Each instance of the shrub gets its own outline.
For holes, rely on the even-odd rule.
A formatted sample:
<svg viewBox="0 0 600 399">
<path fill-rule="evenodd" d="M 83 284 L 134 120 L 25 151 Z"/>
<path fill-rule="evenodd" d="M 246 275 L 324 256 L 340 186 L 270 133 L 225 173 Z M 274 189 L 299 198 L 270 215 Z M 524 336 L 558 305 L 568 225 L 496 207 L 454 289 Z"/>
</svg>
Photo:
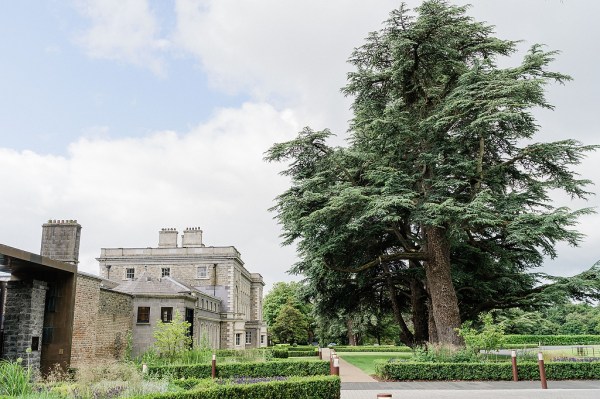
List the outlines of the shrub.
<svg viewBox="0 0 600 399">
<path fill-rule="evenodd" d="M 182 353 L 189 350 L 192 343 L 192 339 L 188 334 L 190 326 L 190 323 L 184 320 L 178 310 L 176 311 L 172 320 L 167 323 L 159 322 L 154 329 L 153 334 L 155 340 L 153 347 L 160 356 L 169 358 L 173 358 Z"/>
<path fill-rule="evenodd" d="M 376 374 L 381 378 L 389 380 L 512 380 L 512 366 L 509 362 L 495 363 L 427 363 L 405 362 L 377 362 L 375 366 Z M 585 363 L 549 362 L 545 364 L 547 378 L 556 380 L 573 379 L 600 379 L 600 362 Z M 518 365 L 519 380 L 540 380 L 538 364 L 534 362 L 523 362 Z"/>
<path fill-rule="evenodd" d="M 164 394 L 156 394 L 143 396 L 144 399 L 160 399 L 164 398 L 179 399 L 236 399 L 240 398 L 251 399 L 340 399 L 340 379 L 336 376 L 319 376 L 317 377 L 296 377 L 283 381 L 260 382 L 249 384 L 230 384 L 218 386 L 212 388 L 196 389 L 184 392 Z"/>
<path fill-rule="evenodd" d="M 507 347 L 514 344 L 518 344 L 553 345 L 559 346 L 560 345 L 600 345 L 600 335 L 505 335 L 505 343 Z"/>
<path fill-rule="evenodd" d="M 504 335 L 504 327 L 500 324 L 494 323 L 491 313 L 482 313 L 478 318 L 483 325 L 480 331 L 475 330 L 472 326 L 472 322 L 469 321 L 462 324 L 461 328 L 458 330 L 458 334 L 464 339 L 467 348 L 477 353 L 482 349 L 487 356 L 491 351 L 496 350 L 503 346 L 505 340 Z"/>
<path fill-rule="evenodd" d="M 274 361 L 272 362 L 257 362 L 217 364 L 216 373 L 219 378 L 226 378 L 239 376 L 252 377 L 294 376 L 329 375 L 329 361 Z M 158 376 L 167 375 L 177 378 L 205 378 L 211 376 L 211 364 L 197 364 L 195 365 L 183 365 L 149 366 L 149 373 Z"/>
</svg>

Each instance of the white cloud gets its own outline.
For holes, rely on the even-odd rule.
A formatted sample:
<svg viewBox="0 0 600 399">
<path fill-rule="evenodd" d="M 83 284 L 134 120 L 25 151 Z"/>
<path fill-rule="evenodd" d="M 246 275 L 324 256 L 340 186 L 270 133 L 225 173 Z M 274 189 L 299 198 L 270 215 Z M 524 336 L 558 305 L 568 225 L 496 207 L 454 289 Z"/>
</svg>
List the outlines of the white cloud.
<svg viewBox="0 0 600 399">
<path fill-rule="evenodd" d="M 75 39 L 91 57 L 123 61 L 140 66 L 148 68 L 159 75 L 164 73 L 164 62 L 161 56 L 161 52 L 169 47 L 169 41 L 159 36 L 160 30 L 156 19 L 151 10 L 147 0 L 80 0 L 76 3 L 79 12 L 90 20 L 91 26 Z"/>
<path fill-rule="evenodd" d="M 398 5 L 396 1 L 387 0 L 378 2 L 376 6 L 369 2 L 352 2 L 341 0 L 311 0 L 305 1 L 283 0 L 208 0 L 204 1 L 186 0 L 176 0 L 177 29 L 173 42 L 198 58 L 209 76 L 209 80 L 219 88 L 250 93 L 258 100 L 267 100 L 294 107 L 305 124 L 313 125 L 317 129 L 329 127 L 338 133 L 344 133 L 347 125 L 349 102 L 344 99 L 339 90 L 345 83 L 345 77 L 350 68 L 346 61 L 355 46 L 360 45 L 367 33 L 380 28 L 382 20 L 386 19 L 390 10 Z"/>
<path fill-rule="evenodd" d="M 241 251 L 243 259 L 251 271 L 262 273 L 268 283 L 287 279 L 285 272 L 294 260 L 293 248 L 279 248 L 279 229 L 266 209 L 272 206 L 273 198 L 285 189 L 288 182 L 277 174 L 279 167 L 265 163 L 262 159 L 263 153 L 272 143 L 290 139 L 299 128 L 291 111 L 277 111 L 267 104 L 247 103 L 239 109 L 222 109 L 211 120 L 183 134 L 168 131 L 155 133 L 145 138 L 131 139 L 83 138 L 69 146 L 69 157 L 42 156 L 31 152 L 17 152 L 0 148 L 0 179 L 6 187 L 0 199 L 0 209 L 4 226 L 20 226 L 18 230 L 27 236 L 14 237 L 12 229 L 1 229 L 0 242 L 34 252 L 39 252 L 40 229 L 35 228 L 48 219 L 77 219 L 83 226 L 81 246 L 81 270 L 97 273 L 97 258 L 101 247 L 144 247 L 157 245 L 160 227 L 203 227 L 206 245 L 233 245 Z"/>
</svg>

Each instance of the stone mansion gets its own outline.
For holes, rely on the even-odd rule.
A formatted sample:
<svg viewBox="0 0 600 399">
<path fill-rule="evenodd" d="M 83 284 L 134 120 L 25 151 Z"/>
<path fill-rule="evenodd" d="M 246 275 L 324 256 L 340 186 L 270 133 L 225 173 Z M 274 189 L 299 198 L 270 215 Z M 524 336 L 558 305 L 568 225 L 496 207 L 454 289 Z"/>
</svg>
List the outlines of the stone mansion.
<svg viewBox="0 0 600 399">
<path fill-rule="evenodd" d="M 102 248 L 99 259 L 101 277 L 117 284 L 112 290 L 125 293 L 133 296 L 133 352 L 138 355 L 152 344 L 152 328 L 158 321 L 169 322 L 177 311 L 191 324 L 191 332 L 196 345 L 204 344 L 216 348 L 240 349 L 267 346 L 266 325 L 262 319 L 263 278 L 260 274 L 247 272 L 240 254 L 233 246 L 220 247 L 204 246 L 202 239 L 202 230 L 198 228 L 188 228 L 184 230 L 179 247 L 178 230 L 164 227 L 159 233 L 158 248 Z"/>
</svg>

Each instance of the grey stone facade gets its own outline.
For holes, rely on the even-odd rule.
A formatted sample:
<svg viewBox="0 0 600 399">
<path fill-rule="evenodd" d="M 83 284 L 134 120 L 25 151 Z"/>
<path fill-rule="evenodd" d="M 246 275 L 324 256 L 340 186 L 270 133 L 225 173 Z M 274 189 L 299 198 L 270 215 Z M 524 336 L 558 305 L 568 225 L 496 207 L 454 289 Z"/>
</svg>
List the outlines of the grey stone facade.
<svg viewBox="0 0 600 399">
<path fill-rule="evenodd" d="M 44 306 L 48 287 L 46 282 L 35 280 L 31 281 L 8 281 L 7 286 L 7 294 L 5 308 L 4 333 L 4 357 L 13 360 L 19 358 L 23 359 L 24 364 L 36 369 L 40 368 L 42 341 L 44 321 Z M 31 352 L 27 353 L 29 348 Z"/>
<path fill-rule="evenodd" d="M 114 289 L 134 295 L 134 313 L 141 307 L 150 308 L 150 320 L 140 324 L 134 314 L 134 353 L 150 346 L 152 340 L 150 331 L 154 320 L 158 321 L 158 308 L 171 307 L 182 312 L 186 309 L 193 309 L 194 340 L 196 344 L 207 343 L 214 348 L 240 349 L 267 346 L 266 326 L 262 319 L 262 292 L 264 284 L 261 274 L 250 273 L 245 267 L 240 254 L 233 246 L 217 247 L 205 246 L 202 240 L 202 230 L 198 228 L 185 228 L 179 247 L 179 232 L 171 227 L 160 230 L 158 248 L 102 248 L 99 259 L 101 277 L 120 284 Z M 180 289 L 169 288 L 174 282 L 181 285 Z M 139 279 L 145 280 L 143 285 Z"/>
</svg>

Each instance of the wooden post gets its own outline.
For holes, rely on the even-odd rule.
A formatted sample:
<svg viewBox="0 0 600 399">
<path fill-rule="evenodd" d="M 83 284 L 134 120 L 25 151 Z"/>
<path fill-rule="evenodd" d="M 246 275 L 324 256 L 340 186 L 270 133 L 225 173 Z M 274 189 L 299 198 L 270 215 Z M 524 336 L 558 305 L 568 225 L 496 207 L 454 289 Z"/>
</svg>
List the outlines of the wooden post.
<svg viewBox="0 0 600 399">
<path fill-rule="evenodd" d="M 516 351 L 514 350 L 512 350 L 511 355 L 512 368 L 513 380 L 515 382 L 519 381 L 518 380 L 517 362 L 516 357 Z"/>
<path fill-rule="evenodd" d="M 546 389 L 548 388 L 544 364 L 543 356 L 542 352 L 538 352 L 538 361 L 540 376 L 541 381 L 542 389 Z"/>
<path fill-rule="evenodd" d="M 215 379 L 216 377 L 216 354 L 213 354 L 212 357 L 212 366 L 211 375 L 212 379 Z"/>
<path fill-rule="evenodd" d="M 319 359 L 322 360 L 322 349 L 320 346 L 318 349 Z"/>
<path fill-rule="evenodd" d="M 339 368 L 339 357 L 335 356 L 334 355 L 333 360 L 332 375 L 337 375 L 338 377 L 340 373 Z"/>
</svg>

